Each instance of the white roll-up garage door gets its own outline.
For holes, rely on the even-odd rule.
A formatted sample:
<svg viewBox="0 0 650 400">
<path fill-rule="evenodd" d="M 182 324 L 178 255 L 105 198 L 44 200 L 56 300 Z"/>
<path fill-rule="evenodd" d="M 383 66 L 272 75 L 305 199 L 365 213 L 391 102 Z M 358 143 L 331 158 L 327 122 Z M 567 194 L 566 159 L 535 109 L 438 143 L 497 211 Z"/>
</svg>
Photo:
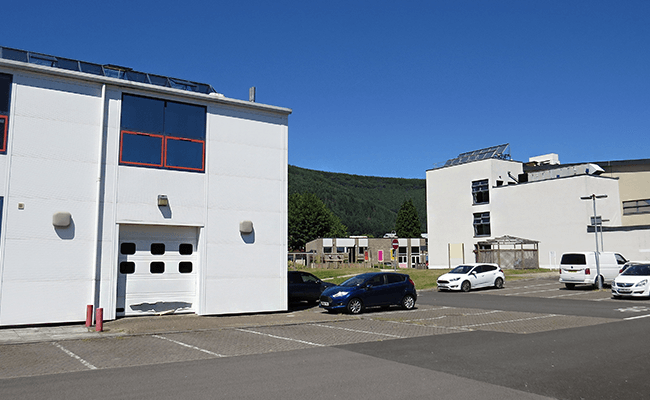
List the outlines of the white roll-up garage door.
<svg viewBox="0 0 650 400">
<path fill-rule="evenodd" d="M 195 227 L 129 225 L 120 225 L 120 232 L 118 254 L 118 275 L 116 312 L 117 316 L 123 316 L 177 312 L 197 312 L 197 281 L 199 264 L 198 240 L 199 228 Z"/>
</svg>

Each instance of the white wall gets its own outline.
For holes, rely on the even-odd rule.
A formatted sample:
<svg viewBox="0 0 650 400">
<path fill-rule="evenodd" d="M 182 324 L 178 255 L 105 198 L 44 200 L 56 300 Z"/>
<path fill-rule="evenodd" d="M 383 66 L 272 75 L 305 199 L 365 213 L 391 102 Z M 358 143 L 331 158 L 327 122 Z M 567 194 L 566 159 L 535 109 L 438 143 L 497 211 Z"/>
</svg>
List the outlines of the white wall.
<svg viewBox="0 0 650 400">
<path fill-rule="evenodd" d="M 95 85 L 14 73 L 7 156 L 2 156 L 7 167 L 4 171 L 4 206 L 2 256 L 2 286 L 0 290 L 0 324 L 4 325 L 85 320 L 85 304 L 92 303 L 94 231 L 98 144 L 102 118 L 101 85 Z M 51 216 L 58 211 L 70 212 L 73 220 L 71 227 L 54 229 Z M 24 209 L 18 209 L 18 203 L 24 204 Z"/>
<path fill-rule="evenodd" d="M 203 314 L 285 310 L 287 306 L 286 280 L 287 268 L 286 252 L 287 244 L 287 176 L 288 138 L 287 117 L 255 112 L 250 112 L 223 107 L 209 107 L 208 179 L 207 266 L 205 278 Z M 243 220 L 253 221 L 254 234 L 241 236 L 238 223 Z"/>
<path fill-rule="evenodd" d="M 539 260 L 541 268 L 556 268 L 562 253 L 572 251 L 595 251 L 594 233 L 587 233 L 587 227 L 593 214 L 593 204 L 591 200 L 581 200 L 580 197 L 596 194 L 608 194 L 607 198 L 597 200 L 597 213 L 609 221 L 604 225 L 619 226 L 621 220 L 617 180 L 594 176 L 582 175 L 578 176 L 521 184 L 514 186 L 491 189 L 491 221 L 492 237 L 507 235 L 539 241 Z M 552 252 L 556 253 L 556 261 L 549 256 Z"/>
<path fill-rule="evenodd" d="M 448 252 L 448 244 L 465 243 L 465 262 L 474 262 L 473 247 L 476 242 L 487 237 L 474 238 L 473 217 L 474 213 L 491 211 L 492 198 L 488 204 L 473 205 L 472 181 L 488 179 L 490 188 L 490 196 L 492 196 L 492 187 L 496 185 L 497 180 L 503 181 L 505 185 L 513 181 L 508 175 L 508 171 L 516 178 L 522 171 L 521 163 L 511 161 L 494 159 L 479 161 L 427 171 L 426 177 L 428 246 L 429 252 L 429 268 L 445 268 L 449 267 Z"/>
</svg>

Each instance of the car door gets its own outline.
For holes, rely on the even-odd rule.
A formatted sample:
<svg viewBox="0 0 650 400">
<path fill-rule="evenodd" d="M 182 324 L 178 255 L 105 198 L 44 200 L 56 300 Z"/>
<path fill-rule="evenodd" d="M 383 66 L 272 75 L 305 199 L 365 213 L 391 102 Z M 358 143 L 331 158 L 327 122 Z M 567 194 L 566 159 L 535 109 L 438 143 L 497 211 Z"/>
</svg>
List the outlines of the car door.
<svg viewBox="0 0 650 400">
<path fill-rule="evenodd" d="M 489 277 L 489 273 L 487 270 L 488 266 L 484 265 L 480 265 L 476 267 L 474 271 L 476 276 L 476 283 L 473 287 L 479 288 L 487 286 L 487 284 Z"/>
<path fill-rule="evenodd" d="M 377 274 L 367 281 L 363 301 L 365 306 L 368 307 L 384 305 L 389 303 L 388 292 L 388 288 L 385 284 L 385 274 Z"/>
<path fill-rule="evenodd" d="M 488 265 L 483 265 L 483 272 L 482 274 L 484 278 L 483 285 L 487 287 L 492 286 L 493 286 L 496 279 L 496 277 L 498 269 L 496 266 Z"/>
<path fill-rule="evenodd" d="M 406 286 L 406 280 L 404 275 L 394 273 L 390 273 L 385 275 L 387 280 L 386 284 L 386 288 L 388 300 L 390 304 L 400 304 L 405 292 Z"/>
<path fill-rule="evenodd" d="M 309 273 L 301 272 L 301 281 L 302 279 L 301 288 L 301 292 L 305 300 L 311 300 L 311 301 L 319 299 L 321 292 L 321 281 L 315 276 Z"/>
</svg>

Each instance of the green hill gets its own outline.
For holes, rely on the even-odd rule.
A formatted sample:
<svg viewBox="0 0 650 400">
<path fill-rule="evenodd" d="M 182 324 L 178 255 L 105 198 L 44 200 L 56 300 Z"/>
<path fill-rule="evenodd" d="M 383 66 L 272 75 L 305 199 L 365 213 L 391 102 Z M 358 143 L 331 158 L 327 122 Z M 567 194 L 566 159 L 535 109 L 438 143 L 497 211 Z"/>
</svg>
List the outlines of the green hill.
<svg viewBox="0 0 650 400">
<path fill-rule="evenodd" d="M 411 179 L 364 176 L 311 170 L 289 165 L 288 182 L 288 194 L 310 192 L 319 197 L 347 228 L 350 235 L 370 235 L 374 237 L 381 237 L 386 233 L 394 230 L 397 212 L 404 201 L 411 198 L 417 210 L 423 232 L 426 232 L 426 204 L 425 179 Z"/>
</svg>

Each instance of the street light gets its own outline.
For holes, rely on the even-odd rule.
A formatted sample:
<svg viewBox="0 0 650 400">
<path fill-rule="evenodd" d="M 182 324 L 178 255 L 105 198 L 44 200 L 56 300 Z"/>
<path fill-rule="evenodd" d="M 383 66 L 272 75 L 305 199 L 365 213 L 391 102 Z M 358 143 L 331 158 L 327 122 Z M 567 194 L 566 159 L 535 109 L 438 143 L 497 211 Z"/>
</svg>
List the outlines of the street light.
<svg viewBox="0 0 650 400">
<path fill-rule="evenodd" d="M 594 224 L 594 228 L 596 247 L 595 257 L 597 270 L 598 289 L 602 291 L 602 281 L 600 277 L 599 251 L 598 238 L 597 220 L 596 203 L 596 199 L 607 198 L 607 195 L 597 195 L 593 194 L 589 196 L 580 197 L 581 200 L 592 200 L 594 216 L 593 215 Z M 602 239 L 602 231 L 601 233 L 601 241 Z"/>
</svg>

